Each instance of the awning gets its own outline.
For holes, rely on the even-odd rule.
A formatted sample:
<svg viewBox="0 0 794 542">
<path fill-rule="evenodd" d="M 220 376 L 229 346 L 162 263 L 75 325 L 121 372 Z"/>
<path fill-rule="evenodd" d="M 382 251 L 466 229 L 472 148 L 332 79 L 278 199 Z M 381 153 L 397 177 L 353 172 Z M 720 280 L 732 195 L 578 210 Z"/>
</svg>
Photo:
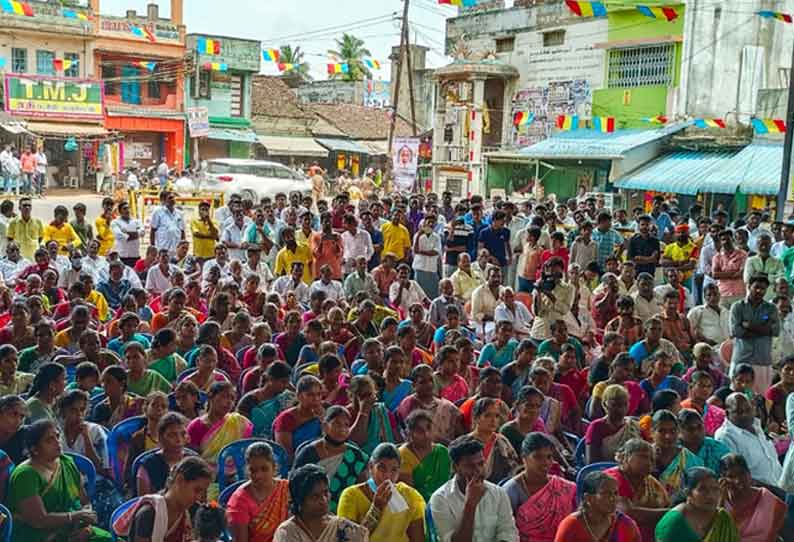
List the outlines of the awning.
<svg viewBox="0 0 794 542">
<path fill-rule="evenodd" d="M 15 122 L 11 121 L 9 122 L 4 122 L 0 124 L 0 126 L 6 131 L 12 134 L 17 135 L 25 132 L 26 131 L 24 122 Z"/>
<path fill-rule="evenodd" d="M 357 140 L 356 143 L 368 149 L 370 155 L 375 156 L 384 156 L 388 155 L 388 140 Z"/>
<path fill-rule="evenodd" d="M 71 137 L 99 137 L 108 135 L 108 131 L 100 125 L 92 124 L 83 124 L 65 123 L 49 122 L 27 121 L 27 131 L 37 135 L 53 135 Z"/>
<path fill-rule="evenodd" d="M 370 153 L 369 149 L 352 140 L 337 138 L 314 138 L 318 143 L 330 151 L 339 152 L 345 152 L 368 155 Z"/>
<path fill-rule="evenodd" d="M 721 177 L 738 185 L 740 192 L 744 194 L 769 195 L 777 194 L 780 190 L 780 185 L 783 156 L 783 147 L 782 143 L 764 142 L 753 142 L 737 154 L 718 171 L 711 173 L 716 177 Z"/>
<path fill-rule="evenodd" d="M 299 156 L 324 158 L 328 156 L 328 150 L 318 144 L 313 138 L 304 137 L 271 136 L 263 135 L 258 135 L 258 142 L 267 150 L 269 154 L 279 156 Z"/>
<path fill-rule="evenodd" d="M 222 128 L 210 126 L 208 137 L 209 139 L 240 142 L 245 143 L 257 143 L 257 136 L 251 129 L 242 129 Z"/>
<path fill-rule="evenodd" d="M 734 194 L 739 182 L 724 178 L 719 174 L 737 153 L 732 151 L 712 152 L 681 151 L 664 155 L 614 181 L 615 186 L 622 189 L 658 191 L 689 195 L 695 195 L 699 192 L 708 193 Z"/>
</svg>

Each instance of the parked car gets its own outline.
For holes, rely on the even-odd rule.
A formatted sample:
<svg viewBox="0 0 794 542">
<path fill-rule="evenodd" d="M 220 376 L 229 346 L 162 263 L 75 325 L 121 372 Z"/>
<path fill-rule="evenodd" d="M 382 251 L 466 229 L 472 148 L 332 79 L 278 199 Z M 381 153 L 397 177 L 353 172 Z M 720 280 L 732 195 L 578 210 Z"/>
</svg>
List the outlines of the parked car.
<svg viewBox="0 0 794 542">
<path fill-rule="evenodd" d="M 287 194 L 292 191 L 299 191 L 303 194 L 311 195 L 311 183 L 305 176 L 277 162 L 247 159 L 230 159 L 208 159 L 206 169 L 198 176 L 196 182 L 197 188 L 202 189 L 220 191 L 227 194 L 238 193 L 245 199 L 250 199 L 257 203 L 264 197 L 274 197 L 277 193 L 282 192 Z"/>
</svg>

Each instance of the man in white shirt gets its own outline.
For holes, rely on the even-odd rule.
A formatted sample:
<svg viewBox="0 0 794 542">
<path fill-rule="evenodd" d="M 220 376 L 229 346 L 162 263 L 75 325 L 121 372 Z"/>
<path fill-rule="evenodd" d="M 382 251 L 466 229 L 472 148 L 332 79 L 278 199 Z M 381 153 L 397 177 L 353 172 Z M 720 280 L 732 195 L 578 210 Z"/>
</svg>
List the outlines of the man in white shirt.
<svg viewBox="0 0 794 542">
<path fill-rule="evenodd" d="M 6 245 L 8 241 L 7 232 L 9 221 L 14 218 L 14 203 L 10 200 L 4 200 L 0 205 L 0 253 L 5 253 Z"/>
<path fill-rule="evenodd" d="M 43 148 L 40 148 L 36 154 L 36 181 L 39 195 L 42 195 L 47 187 L 47 172 L 48 160 L 45 152 Z"/>
<path fill-rule="evenodd" d="M 227 221 L 222 227 L 220 238 L 220 242 L 224 243 L 228 250 L 230 259 L 236 259 L 242 262 L 245 260 L 244 239 L 244 234 L 251 222 L 249 218 L 245 217 L 242 208 L 240 207 L 234 209 L 232 219 Z"/>
<path fill-rule="evenodd" d="M 4 192 L 9 193 L 10 189 L 10 182 L 12 179 L 12 164 L 13 156 L 10 145 L 5 145 L 2 152 L 0 152 L 0 170 L 2 174 Z"/>
<path fill-rule="evenodd" d="M 119 216 L 111 222 L 111 229 L 113 233 L 115 241 L 113 249 L 117 251 L 123 263 L 127 266 L 133 266 L 140 257 L 140 239 L 144 232 L 143 226 L 139 220 L 131 217 L 129 203 L 125 201 L 118 204 Z"/>
<path fill-rule="evenodd" d="M 391 284 L 389 291 L 389 298 L 394 307 L 398 307 L 403 310 L 403 314 L 407 317 L 410 306 L 415 303 L 424 304 L 425 301 L 430 302 L 426 294 L 421 287 L 416 281 L 410 280 L 410 267 L 403 263 L 398 268 L 398 279 Z"/>
<path fill-rule="evenodd" d="M 168 166 L 164 158 L 159 165 L 156 170 L 160 185 L 160 190 L 165 189 L 168 180 L 169 170 Z"/>
<path fill-rule="evenodd" d="M 316 291 L 323 291 L 326 295 L 326 299 L 330 299 L 338 303 L 344 303 L 345 299 L 344 291 L 342 283 L 332 279 L 332 271 L 330 265 L 326 264 L 321 266 L 320 271 L 320 278 L 314 281 L 310 288 L 309 294 L 310 296 Z"/>
<path fill-rule="evenodd" d="M 146 288 L 149 293 L 155 295 L 161 294 L 172 287 L 172 276 L 179 269 L 170 263 L 170 254 L 168 250 L 163 248 L 158 250 L 158 264 L 150 268 L 147 274 L 146 283 Z"/>
<path fill-rule="evenodd" d="M 455 475 L 451 479 L 434 492 L 430 499 L 431 514 L 440 540 L 446 542 L 454 541 L 477 542 L 518 542 L 518 534 L 509 498 L 502 488 L 484 479 L 485 460 L 482 443 L 469 435 L 465 435 L 453 441 L 448 448 Z"/>
<path fill-rule="evenodd" d="M 302 280 L 303 276 L 304 264 L 296 261 L 292 263 L 291 272 L 289 275 L 283 275 L 277 278 L 273 283 L 272 290 L 280 295 L 284 302 L 286 297 L 289 293 L 294 293 L 299 303 L 308 306 L 310 294 L 309 293 L 309 286 Z"/>
<path fill-rule="evenodd" d="M 168 251 L 170 255 L 173 255 L 180 240 L 185 239 L 185 225 L 182 213 L 175 208 L 176 196 L 174 192 L 165 192 L 162 197 L 164 201 L 164 205 L 160 206 L 153 212 L 150 224 L 151 228 L 150 239 L 150 244 L 155 246 L 160 250 L 164 249 Z"/>
<path fill-rule="evenodd" d="M 209 275 L 210 268 L 218 267 L 221 273 L 221 279 L 229 277 L 229 260 L 227 248 L 222 242 L 215 245 L 215 258 L 209 260 L 204 263 L 203 268 L 202 280 L 206 281 Z"/>
<path fill-rule="evenodd" d="M 474 290 L 472 294 L 471 309 L 471 318 L 477 325 L 477 332 L 484 334 L 483 338 L 487 340 L 493 333 L 495 326 L 494 319 L 495 311 L 503 292 L 501 268 L 492 265 L 487 271 L 487 282 Z"/>
<path fill-rule="evenodd" d="M 374 250 L 370 234 L 365 230 L 358 228 L 358 223 L 356 218 L 352 215 L 346 215 L 344 219 L 344 225 L 345 231 L 342 232 L 341 237 L 343 248 L 343 272 L 346 274 L 352 273 L 355 269 L 355 261 L 360 256 L 364 256 L 368 262 L 372 258 Z"/>
<path fill-rule="evenodd" d="M 19 273 L 32 264 L 27 260 L 21 256 L 20 249 L 16 242 L 11 241 L 6 244 L 5 252 L 6 256 L 0 260 L 0 277 L 8 288 L 12 288 L 15 286 L 17 277 Z"/>
<path fill-rule="evenodd" d="M 127 176 L 127 188 L 131 191 L 135 191 L 140 189 L 140 184 L 136 168 L 131 168 Z"/>
<path fill-rule="evenodd" d="M 431 299 L 437 297 L 439 278 L 438 274 L 440 258 L 442 249 L 440 236 L 433 231 L 436 221 L 434 216 L 427 216 L 423 222 L 421 227 L 414 237 L 413 244 L 413 258 L 412 265 L 416 279 L 423 290 Z"/>
<path fill-rule="evenodd" d="M 748 248 L 753 252 L 758 252 L 758 240 L 763 233 L 771 236 L 771 232 L 761 226 L 762 217 L 761 212 L 754 208 L 750 213 L 747 219 L 747 224 L 741 228 L 748 233 Z"/>
<path fill-rule="evenodd" d="M 247 258 L 243 266 L 243 278 L 247 277 L 251 275 L 255 275 L 259 276 L 261 289 L 268 290 L 274 279 L 274 275 L 266 263 L 262 259 L 262 250 L 260 246 L 254 245 L 249 245 L 246 250 Z"/>
<path fill-rule="evenodd" d="M 531 331 L 533 317 L 526 306 L 521 302 L 515 300 L 515 294 L 512 288 L 506 287 L 502 292 L 502 301 L 496 308 L 494 312 L 494 321 L 497 323 L 501 321 L 507 321 L 512 323 L 514 332 L 519 338 L 529 338 Z"/>
<path fill-rule="evenodd" d="M 694 338 L 698 342 L 705 342 L 712 346 L 718 346 L 730 337 L 730 311 L 720 306 L 720 295 L 717 283 L 711 282 L 704 286 L 704 304 L 692 308 L 687 315 Z"/>
<path fill-rule="evenodd" d="M 766 436 L 759 420 L 755 418 L 755 409 L 748 398 L 742 393 L 736 392 L 728 396 L 725 403 L 727 416 L 724 422 L 715 432 L 715 439 L 723 443 L 734 452 L 745 457 L 753 479 L 769 485 L 776 486 L 781 477 L 782 467 L 778 459 L 774 444 Z"/>
</svg>

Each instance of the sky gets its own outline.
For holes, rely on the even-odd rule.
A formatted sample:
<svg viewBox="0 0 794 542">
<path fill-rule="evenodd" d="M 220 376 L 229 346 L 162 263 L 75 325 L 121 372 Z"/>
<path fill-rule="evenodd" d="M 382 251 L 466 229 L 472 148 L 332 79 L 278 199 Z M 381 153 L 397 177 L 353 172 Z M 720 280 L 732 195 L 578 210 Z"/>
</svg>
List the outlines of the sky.
<svg viewBox="0 0 794 542">
<path fill-rule="evenodd" d="M 184 14 L 188 32 L 206 33 L 261 40 L 264 47 L 276 48 L 283 45 L 300 46 L 311 66 L 311 72 L 315 79 L 326 79 L 326 64 L 331 62 L 327 54 L 327 49 L 335 49 L 334 38 L 340 38 L 345 31 L 363 39 L 374 59 L 381 62 L 382 68 L 373 72 L 374 78 L 385 81 L 390 79 L 391 68 L 388 59 L 392 46 L 399 45 L 399 23 L 391 20 L 392 13 L 396 19 L 402 15 L 402 0 L 291 0 L 287 1 L 265 0 L 185 0 Z M 436 0 L 411 0 L 409 18 L 412 23 L 411 41 L 432 48 L 428 54 L 428 67 L 441 67 L 449 61 L 443 54 L 445 18 L 456 14 L 456 8 L 438 5 Z M 145 13 L 148 0 L 101 0 L 101 13 L 109 15 L 124 15 L 127 9 L 135 9 L 140 13 Z M 275 64 L 263 62 L 262 73 L 273 75 L 280 74 Z M 161 17 L 169 16 L 170 0 L 159 0 Z"/>
</svg>

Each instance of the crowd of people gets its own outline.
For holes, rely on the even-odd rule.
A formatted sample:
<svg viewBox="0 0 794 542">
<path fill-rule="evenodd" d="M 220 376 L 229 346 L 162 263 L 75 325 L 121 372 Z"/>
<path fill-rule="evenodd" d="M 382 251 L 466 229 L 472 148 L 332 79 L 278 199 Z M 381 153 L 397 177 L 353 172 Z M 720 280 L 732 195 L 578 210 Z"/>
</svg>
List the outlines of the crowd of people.
<svg viewBox="0 0 794 542">
<path fill-rule="evenodd" d="M 788 509 L 794 500 L 794 452 L 789 452 L 794 413 L 794 331 L 790 289 L 794 280 L 794 223 L 775 223 L 755 209 L 733 222 L 722 208 L 706 216 L 698 205 L 681 213 L 675 200 L 657 195 L 650 209 L 607 209 L 602 197 L 515 202 L 473 196 L 453 204 L 451 193 L 352 199 L 344 192 L 329 201 L 291 192 L 253 203 L 233 194 L 221 209 L 204 202 L 189 221 L 176 206 L 176 194 L 166 190 L 146 227 L 121 203 L 105 198 L 100 216 L 87 218 L 85 205 L 57 206 L 49 224 L 32 217 L 31 199 L 0 202 L 0 454 L 0 500 L 12 511 L 14 542 L 129 540 L 133 542 L 231 539 L 235 542 L 420 542 L 428 538 L 456 542 L 654 542 L 767 542 L 793 538 Z"/>
</svg>

